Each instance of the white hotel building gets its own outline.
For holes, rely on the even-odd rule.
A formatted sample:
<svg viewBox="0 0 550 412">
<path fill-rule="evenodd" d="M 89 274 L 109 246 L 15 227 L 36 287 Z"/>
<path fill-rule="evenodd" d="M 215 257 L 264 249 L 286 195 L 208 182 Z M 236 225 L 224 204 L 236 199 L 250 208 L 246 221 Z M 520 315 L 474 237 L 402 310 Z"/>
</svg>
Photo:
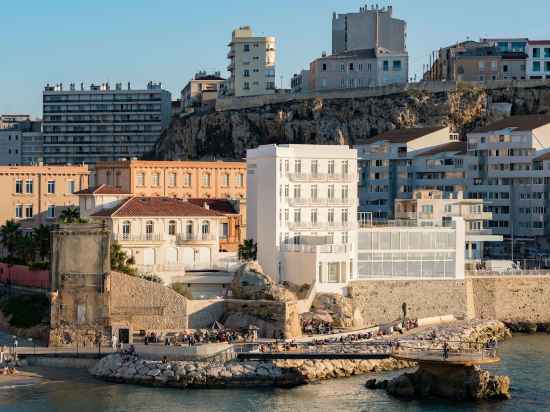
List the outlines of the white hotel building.
<svg viewBox="0 0 550 412">
<path fill-rule="evenodd" d="M 247 237 L 258 243 L 258 260 L 265 272 L 279 282 L 287 281 L 294 284 L 316 284 L 318 291 L 335 292 L 342 291 L 348 281 L 356 278 L 357 240 L 357 151 L 346 146 L 306 145 L 267 145 L 247 151 L 247 214 Z"/>
</svg>

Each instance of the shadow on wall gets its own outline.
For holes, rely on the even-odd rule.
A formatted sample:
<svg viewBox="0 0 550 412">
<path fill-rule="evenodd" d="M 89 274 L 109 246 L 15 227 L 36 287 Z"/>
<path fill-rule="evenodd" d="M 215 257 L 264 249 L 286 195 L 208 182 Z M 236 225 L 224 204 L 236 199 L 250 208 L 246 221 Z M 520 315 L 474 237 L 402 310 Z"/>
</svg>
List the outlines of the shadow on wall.
<svg viewBox="0 0 550 412">
<path fill-rule="evenodd" d="M 215 321 L 220 321 L 224 315 L 224 300 L 187 300 L 188 326 L 191 329 L 206 329 L 211 327 Z"/>
</svg>

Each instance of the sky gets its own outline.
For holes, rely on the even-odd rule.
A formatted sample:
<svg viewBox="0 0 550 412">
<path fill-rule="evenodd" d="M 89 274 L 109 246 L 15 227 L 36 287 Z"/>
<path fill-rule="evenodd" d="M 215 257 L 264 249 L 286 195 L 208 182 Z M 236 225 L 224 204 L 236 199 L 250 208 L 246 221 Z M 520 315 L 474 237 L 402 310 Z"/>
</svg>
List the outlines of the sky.
<svg viewBox="0 0 550 412">
<path fill-rule="evenodd" d="M 250 24 L 257 35 L 274 35 L 277 39 L 277 86 L 289 87 L 292 74 L 308 67 L 310 61 L 331 49 L 331 22 L 333 10 L 340 13 L 357 11 L 365 3 L 354 0 L 238 0 L 222 1 L 160 0 L 0 0 L 0 113 L 27 113 L 41 117 L 41 93 L 46 83 L 102 83 L 131 82 L 133 88 L 144 88 L 149 80 L 160 81 L 176 100 L 186 83 L 199 70 L 218 70 L 226 75 L 228 45 L 233 28 Z M 432 0 L 377 0 L 380 6 L 393 5 L 395 17 L 406 20 L 408 27 L 407 43 L 411 69 L 410 76 L 419 75 L 431 52 L 459 40 L 486 37 L 528 37 L 534 39 L 550 39 L 550 0 L 525 0 L 519 3 L 508 0 L 466 0 L 454 1 Z"/>
</svg>

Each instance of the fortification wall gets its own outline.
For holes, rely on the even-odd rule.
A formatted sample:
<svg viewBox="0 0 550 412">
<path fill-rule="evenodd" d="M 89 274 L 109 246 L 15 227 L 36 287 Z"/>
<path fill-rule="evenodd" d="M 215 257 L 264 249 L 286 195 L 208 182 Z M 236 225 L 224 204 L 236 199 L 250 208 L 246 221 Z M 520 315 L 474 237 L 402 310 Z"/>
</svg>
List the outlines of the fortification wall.
<svg viewBox="0 0 550 412">
<path fill-rule="evenodd" d="M 525 321 L 537 323 L 546 323 L 550 321 L 550 276 L 514 276 L 468 278 L 463 281 L 440 280 L 426 281 L 362 281 L 352 282 L 348 289 L 353 301 L 354 309 L 358 309 L 363 316 L 365 325 L 379 324 L 396 320 L 402 316 L 402 304 L 407 303 L 408 316 L 414 318 L 448 315 L 452 314 L 458 318 L 476 317 L 482 319 L 495 319 L 503 321 Z"/>
</svg>

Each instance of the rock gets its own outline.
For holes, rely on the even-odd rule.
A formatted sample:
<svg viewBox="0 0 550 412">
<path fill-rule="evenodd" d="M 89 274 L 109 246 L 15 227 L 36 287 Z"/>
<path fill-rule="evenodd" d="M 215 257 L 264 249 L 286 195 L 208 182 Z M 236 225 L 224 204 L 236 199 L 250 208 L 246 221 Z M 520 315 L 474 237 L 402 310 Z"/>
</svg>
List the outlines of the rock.
<svg viewBox="0 0 550 412">
<path fill-rule="evenodd" d="M 387 392 L 392 395 L 399 398 L 410 399 L 414 398 L 415 394 L 415 388 L 408 374 L 404 374 L 395 378 L 388 382 L 386 389 Z"/>
<path fill-rule="evenodd" d="M 233 278 L 230 288 L 233 298 L 247 300 L 262 300 L 285 301 L 295 300 L 297 296 L 283 287 L 276 285 L 270 277 L 264 273 L 260 265 L 256 262 L 247 262 L 237 269 Z"/>
<path fill-rule="evenodd" d="M 363 320 L 359 310 L 354 311 L 352 300 L 339 294 L 317 294 L 312 304 L 312 313 L 315 314 L 320 310 L 325 311 L 331 316 L 333 325 L 336 327 L 349 328 L 354 326 L 358 327 L 363 326 Z"/>
</svg>

